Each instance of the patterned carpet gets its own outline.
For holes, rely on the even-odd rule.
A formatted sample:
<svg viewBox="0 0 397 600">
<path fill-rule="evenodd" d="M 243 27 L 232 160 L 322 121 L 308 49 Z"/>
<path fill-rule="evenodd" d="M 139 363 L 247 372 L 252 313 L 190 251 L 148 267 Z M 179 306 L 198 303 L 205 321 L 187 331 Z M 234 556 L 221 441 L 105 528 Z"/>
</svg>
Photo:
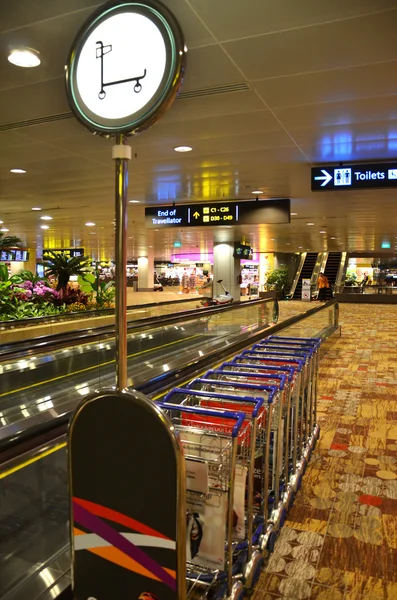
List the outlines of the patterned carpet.
<svg viewBox="0 0 397 600">
<path fill-rule="evenodd" d="M 321 428 L 320 440 L 303 480 L 303 484 L 281 533 L 274 552 L 255 590 L 254 600 L 274 600 L 278 598 L 297 600 L 397 600 L 397 328 L 397 306 L 346 305 L 340 306 L 341 339 L 336 336 L 326 343 L 326 352 L 320 363 L 318 421 Z"/>
</svg>

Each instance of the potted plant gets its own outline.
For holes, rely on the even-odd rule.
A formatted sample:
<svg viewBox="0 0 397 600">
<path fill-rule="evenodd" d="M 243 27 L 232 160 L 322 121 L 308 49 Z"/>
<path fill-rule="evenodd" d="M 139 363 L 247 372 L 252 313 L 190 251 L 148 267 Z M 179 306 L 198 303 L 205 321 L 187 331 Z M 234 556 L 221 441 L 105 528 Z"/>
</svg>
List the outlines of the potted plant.
<svg viewBox="0 0 397 600">
<path fill-rule="evenodd" d="M 11 248 L 20 247 L 22 243 L 22 241 L 19 237 L 15 236 L 7 236 L 6 237 L 5 232 L 0 232 L 0 249 L 4 249 Z"/>
<path fill-rule="evenodd" d="M 267 278 L 267 283 L 268 289 L 276 291 L 276 295 L 277 299 L 281 299 L 283 296 L 288 277 L 288 268 L 282 265 L 281 267 L 270 272 Z"/>
<path fill-rule="evenodd" d="M 71 258 L 66 255 L 67 254 L 50 251 L 47 259 L 43 264 L 47 270 L 46 275 L 56 277 L 57 281 L 57 285 L 56 290 L 59 291 L 66 292 L 67 287 L 71 276 L 80 276 L 85 274 L 90 262 L 89 257 L 77 256 Z"/>
</svg>

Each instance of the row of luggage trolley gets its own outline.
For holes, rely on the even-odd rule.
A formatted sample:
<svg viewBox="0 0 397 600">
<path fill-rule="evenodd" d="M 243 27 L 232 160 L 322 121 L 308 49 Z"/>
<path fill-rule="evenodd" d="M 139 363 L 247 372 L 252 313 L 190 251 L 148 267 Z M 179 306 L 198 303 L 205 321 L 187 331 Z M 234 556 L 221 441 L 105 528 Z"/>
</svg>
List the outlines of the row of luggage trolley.
<svg viewBox="0 0 397 600">
<path fill-rule="evenodd" d="M 187 510 L 187 598 L 229 599 L 238 600 L 251 593 L 259 577 L 262 567 L 272 550 L 287 513 L 301 484 L 301 480 L 319 435 L 319 428 L 316 421 L 317 385 L 320 339 L 270 336 L 182 388 L 175 388 L 158 403 L 169 417 L 178 433 L 183 446 L 186 463 Z"/>
</svg>

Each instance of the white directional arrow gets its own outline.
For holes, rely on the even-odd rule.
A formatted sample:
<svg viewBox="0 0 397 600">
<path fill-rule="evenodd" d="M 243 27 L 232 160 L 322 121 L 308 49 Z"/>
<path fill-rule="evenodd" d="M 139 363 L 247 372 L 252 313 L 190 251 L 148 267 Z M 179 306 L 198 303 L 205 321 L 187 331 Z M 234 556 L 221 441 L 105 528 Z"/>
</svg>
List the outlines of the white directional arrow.
<svg viewBox="0 0 397 600">
<path fill-rule="evenodd" d="M 327 171 L 322 169 L 321 172 L 325 175 L 323 176 L 318 176 L 313 179 L 318 180 L 324 180 L 320 187 L 322 187 L 326 186 L 332 179 L 333 177 Z"/>
</svg>

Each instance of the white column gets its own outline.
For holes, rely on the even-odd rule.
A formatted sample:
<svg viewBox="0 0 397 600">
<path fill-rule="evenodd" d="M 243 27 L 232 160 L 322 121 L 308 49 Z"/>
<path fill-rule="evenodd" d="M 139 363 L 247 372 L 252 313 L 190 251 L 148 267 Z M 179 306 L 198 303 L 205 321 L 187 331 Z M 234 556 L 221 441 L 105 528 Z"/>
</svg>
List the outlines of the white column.
<svg viewBox="0 0 397 600">
<path fill-rule="evenodd" d="M 223 284 L 235 301 L 240 301 L 240 290 L 239 277 L 241 272 L 240 259 L 233 256 L 234 250 L 234 242 L 229 243 L 214 243 L 214 276 L 213 295 L 215 296 L 223 292 L 221 287 L 216 283 L 218 279 L 223 279 Z"/>
<path fill-rule="evenodd" d="M 152 249 L 148 249 L 148 253 L 143 256 L 138 257 L 138 291 L 153 291 L 154 281 L 154 254 Z"/>
</svg>

